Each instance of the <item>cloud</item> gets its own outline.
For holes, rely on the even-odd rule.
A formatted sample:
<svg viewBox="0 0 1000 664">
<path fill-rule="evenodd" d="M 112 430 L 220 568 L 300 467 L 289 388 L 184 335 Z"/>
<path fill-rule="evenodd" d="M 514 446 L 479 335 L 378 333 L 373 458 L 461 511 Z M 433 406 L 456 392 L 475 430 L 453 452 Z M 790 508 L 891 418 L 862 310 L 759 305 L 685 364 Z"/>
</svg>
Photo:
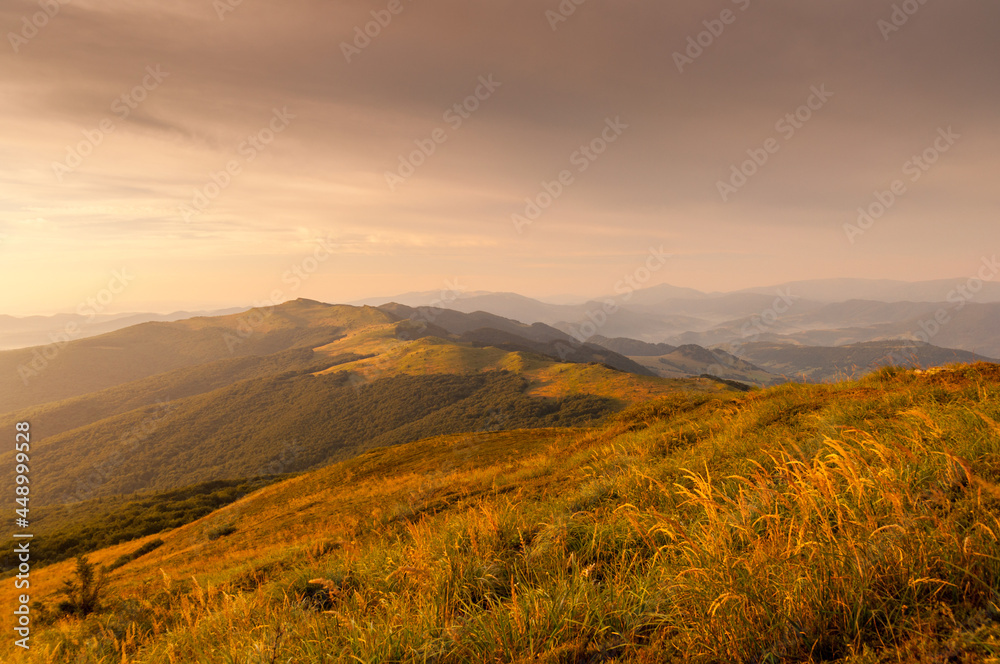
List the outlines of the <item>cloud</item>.
<svg viewBox="0 0 1000 664">
<path fill-rule="evenodd" d="M 920 263 L 955 274 L 979 247 L 1000 240 L 995 225 L 998 85 L 991 69 L 1000 57 L 993 29 L 1000 19 L 1000 6 L 969 0 L 926 4 L 887 40 L 877 23 L 892 15 L 893 2 L 712 1 L 584 3 L 554 30 L 546 14 L 560 5 L 550 0 L 409 2 L 347 63 L 343 51 L 386 2 L 292 0 L 280 4 L 243 1 L 221 17 L 206 0 L 74 2 L 66 3 L 27 43 L 2 51 L 0 185 L 8 202 L 0 210 L 7 227 L 44 215 L 64 236 L 95 247 L 106 238 L 120 252 L 169 251 L 181 265 L 187 256 L 259 254 L 263 242 L 284 253 L 299 227 L 370 238 L 343 251 L 373 257 L 400 251 L 440 252 L 443 271 L 481 269 L 484 281 L 472 286 L 507 290 L 497 275 L 517 268 L 518 255 L 575 256 L 643 253 L 650 242 L 668 240 L 676 251 L 723 255 L 748 249 L 761 259 L 752 281 L 765 283 L 848 269 L 874 276 L 897 276 L 905 259 L 882 262 L 864 252 L 891 249 L 914 227 L 927 238 L 906 241 Z M 841 226 L 943 127 L 954 126 L 965 138 L 920 183 L 856 254 L 843 254 Z M 621 116 L 631 127 L 588 168 L 522 239 L 513 232 L 509 217 L 568 165 L 574 152 L 597 137 L 606 119 Z M 812 86 L 825 84 L 836 94 L 726 203 L 716 185 L 775 132 L 776 122 L 805 103 Z M 583 266 L 535 274 L 541 292 L 601 290 L 601 282 Z M 448 137 L 395 192 L 386 185 L 386 175 L 438 128 Z M 242 170 L 192 223 L 177 212 L 234 159 Z M 291 108 L 296 120 L 251 161 L 239 151 L 246 139 L 265 129 L 275 108 Z M 52 169 L 107 117 L 116 125 L 71 174 L 57 182 Z M 503 84 L 455 129 L 444 114 L 474 93 L 480 77 L 492 75 Z M 170 75 L 122 120 L 111 108 L 157 65 Z M 746 267 L 707 259 L 698 285 L 744 285 Z M 40 6 L 33 1 L 13 0 L 0 6 L 0 25 L 16 35 Z M 397 271 L 433 281 L 424 262 L 403 257 Z M 688 52 L 689 39 L 702 40 L 701 53 L 679 73 L 674 54 Z M 705 36 L 726 9 L 736 18 L 717 35 Z M 93 249 L 97 273 L 107 252 Z M 224 301 L 228 290 L 219 284 L 214 295 Z"/>
</svg>

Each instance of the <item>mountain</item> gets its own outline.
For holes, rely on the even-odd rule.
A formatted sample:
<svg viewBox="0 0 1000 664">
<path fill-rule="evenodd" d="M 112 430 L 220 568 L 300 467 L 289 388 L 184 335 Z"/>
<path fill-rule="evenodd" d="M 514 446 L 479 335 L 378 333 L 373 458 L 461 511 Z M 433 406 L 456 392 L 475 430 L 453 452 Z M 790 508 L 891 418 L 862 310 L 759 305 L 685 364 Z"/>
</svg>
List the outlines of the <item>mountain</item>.
<svg viewBox="0 0 1000 664">
<path fill-rule="evenodd" d="M 455 310 L 464 313 L 489 312 L 495 315 L 527 323 L 541 322 L 548 323 L 556 322 L 567 316 L 574 317 L 575 313 L 584 309 L 579 305 L 558 305 L 545 303 L 538 300 L 513 293 L 480 292 L 458 293 L 412 293 L 390 298 L 375 298 L 358 302 L 380 306 L 393 303 L 401 304 L 415 308 L 424 307 Z"/>
<path fill-rule="evenodd" d="M 88 315 L 74 314 L 60 314 L 49 316 L 35 316 L 19 317 L 0 315 L 0 350 L 5 350 L 35 346 L 41 346 L 65 339 L 80 339 L 103 334 L 134 325 L 146 322 L 171 322 L 199 316 L 217 316 L 238 313 L 248 308 L 231 308 L 222 310 L 193 312 L 181 311 L 168 314 L 142 313 L 115 314 L 111 315 L 92 312 Z"/>
<path fill-rule="evenodd" d="M 525 351 L 545 355 L 551 358 L 577 363 L 599 363 L 623 371 L 647 375 L 654 375 L 641 365 L 619 354 L 598 345 L 582 342 L 559 330 L 541 323 L 527 325 L 514 320 L 479 311 L 468 314 L 443 309 L 425 308 L 411 308 L 396 304 L 389 304 L 381 308 L 397 316 L 435 326 L 458 336 L 459 341 L 481 346 L 490 346 L 511 351 Z"/>
<path fill-rule="evenodd" d="M 692 329 L 703 329 L 710 327 L 710 323 L 690 316 L 653 313 L 616 305 L 616 310 L 610 315 L 606 314 L 607 302 L 616 302 L 609 298 L 572 305 L 551 304 L 512 293 L 477 293 L 460 295 L 442 299 L 437 294 L 431 308 L 457 311 L 462 313 L 475 314 L 484 312 L 529 324 L 541 323 L 555 327 L 565 333 L 577 338 L 587 338 L 592 334 L 584 331 L 597 320 L 599 334 L 613 336 L 628 336 L 642 339 L 662 337 Z M 398 304 L 421 299 L 410 294 L 393 301 Z M 384 305 L 382 297 L 363 302 Z M 411 306 L 418 308 L 424 306 L 420 303 Z"/>
<path fill-rule="evenodd" d="M 865 373 L 891 362 L 927 366 L 984 360 L 981 355 L 897 341 L 881 341 L 842 347 L 813 347 L 768 339 L 716 346 L 657 344 L 626 338 L 595 335 L 585 344 L 555 327 L 541 323 L 527 324 L 490 313 L 387 304 L 377 309 L 300 300 L 234 315 L 145 324 L 51 348 L 0 352 L 0 389 L 10 410 L 0 416 L 0 427 L 29 419 L 39 440 L 33 458 L 53 472 L 32 494 L 39 504 L 178 488 L 194 483 L 252 477 L 275 460 L 273 440 L 281 440 L 282 472 L 297 472 L 353 456 L 375 445 L 394 445 L 428 436 L 493 427 L 500 429 L 589 425 L 636 401 L 680 391 L 711 392 L 750 385 L 769 386 L 791 379 L 818 381 Z M 819 306 L 808 315 L 836 316 L 836 307 L 868 317 L 885 310 L 867 301 Z M 39 356 L 46 360 L 24 386 L 23 366 Z M 897 302 L 891 315 L 899 319 L 921 310 Z M 968 305 L 957 313 L 989 312 L 994 305 Z M 0 476 L 10 478 L 9 464 Z M 708 299 L 690 301 L 701 307 Z"/>
<path fill-rule="evenodd" d="M 790 297 L 787 301 L 779 297 L 777 305 L 766 296 L 756 294 L 751 297 L 764 298 L 748 309 L 752 311 L 759 306 L 755 313 L 746 314 L 747 308 L 730 310 L 740 315 L 706 329 L 688 331 L 670 339 L 676 343 L 694 343 L 707 346 L 752 341 L 762 338 L 773 340 L 787 337 L 818 345 L 835 345 L 829 340 L 832 335 L 843 334 L 842 330 L 868 329 L 875 335 L 874 326 L 889 323 L 903 323 L 918 317 L 932 317 L 941 304 L 907 302 L 889 303 L 861 300 L 824 304 L 812 301 L 804 302 Z M 822 341 L 810 335 L 826 335 Z"/>
<path fill-rule="evenodd" d="M 828 346 L 903 338 L 920 338 L 923 324 L 930 324 L 934 317 L 943 315 L 951 321 L 940 334 L 924 340 L 942 347 L 952 347 L 989 356 L 1000 356 L 1000 339 L 993 332 L 1000 317 L 1000 282 L 971 280 L 967 278 L 914 283 L 863 279 L 797 281 L 766 288 L 752 288 L 730 293 L 710 293 L 661 285 L 610 296 L 575 305 L 550 304 L 511 293 L 438 294 L 436 307 L 470 313 L 486 311 L 526 323 L 543 323 L 579 339 L 620 337 L 675 346 L 691 344 L 707 346 L 754 341 L 785 341 L 809 345 Z"/>
<path fill-rule="evenodd" d="M 636 401 L 679 391 L 714 392 L 727 387 L 708 380 L 666 381 L 633 360 L 596 345 L 580 344 L 558 330 L 541 324 L 526 325 L 491 314 L 412 309 L 399 305 L 356 307 L 298 300 L 264 310 L 259 308 L 239 315 L 144 324 L 89 339 L 68 342 L 42 366 L 25 389 L 14 370 L 0 374 L 0 387 L 14 407 L 0 417 L 3 427 L 30 420 L 33 434 L 32 461 L 46 468 L 46 480 L 32 488 L 33 505 L 46 505 L 153 490 L 171 490 L 199 482 L 254 477 L 276 463 L 283 472 L 298 472 L 352 456 L 374 446 L 398 444 L 433 435 L 480 430 L 588 425 Z M 27 349 L 0 354 L 10 367 L 43 350 Z M 0 477 L 10 481 L 13 464 L 4 465 Z"/>
<path fill-rule="evenodd" d="M 623 302 L 629 305 L 650 306 L 655 306 L 662 302 L 676 300 L 701 300 L 719 295 L 719 293 L 706 293 L 695 289 L 675 286 L 668 284 L 659 284 L 632 291 L 626 295 L 617 293 L 598 298 L 604 300 L 609 299 Z"/>
<path fill-rule="evenodd" d="M 283 305 L 219 317 L 199 317 L 170 323 L 150 322 L 94 337 L 45 346 L 0 352 L 0 402 L 7 413 L 48 402 L 69 398 L 119 385 L 176 369 L 235 357 L 267 355 L 295 348 L 315 347 L 342 337 L 347 330 L 366 325 L 392 322 L 393 318 L 377 309 L 327 305 L 307 300 L 298 300 Z"/>
<path fill-rule="evenodd" d="M 701 333 L 682 335 L 680 340 L 708 345 L 726 343 L 728 339 L 737 343 L 753 340 L 794 343 L 803 345 L 826 346 L 839 346 L 863 342 L 908 339 L 930 342 L 940 347 L 967 351 L 991 358 L 1000 357 L 1000 336 L 994 331 L 1000 328 L 1000 303 L 983 304 L 966 302 L 960 306 L 949 303 L 930 303 L 923 305 L 900 304 L 883 306 L 897 308 L 892 314 L 895 319 L 889 322 L 858 323 L 853 326 L 840 326 L 819 322 L 811 324 L 808 329 L 787 329 L 778 324 L 767 326 L 756 337 L 731 334 Z M 758 329 L 750 325 L 746 331 L 754 332 Z"/>
<path fill-rule="evenodd" d="M 667 354 L 676 350 L 677 347 L 662 343 L 654 344 L 633 339 L 620 337 L 610 338 L 598 335 L 596 335 L 590 339 L 591 342 L 627 356 L 658 356 Z"/>
<path fill-rule="evenodd" d="M 429 307 L 411 307 L 395 303 L 388 303 L 378 308 L 400 319 L 408 319 L 439 327 L 452 334 L 460 335 L 477 330 L 487 328 L 507 332 L 531 341 L 546 343 L 558 341 L 570 342 L 570 338 L 566 333 L 543 323 L 526 324 L 520 321 L 485 311 L 464 312 L 447 308 Z"/>
<path fill-rule="evenodd" d="M 767 342 L 753 342 L 729 347 L 733 354 L 772 373 L 788 377 L 794 380 L 804 380 L 812 382 L 826 382 L 861 376 L 888 365 L 922 368 L 938 367 L 955 363 L 991 362 L 995 360 L 965 351 L 942 348 L 924 343 L 894 340 L 858 343 L 837 347 L 823 347 Z"/>
<path fill-rule="evenodd" d="M 720 349 L 709 349 L 696 345 L 682 345 L 667 353 L 657 356 L 637 356 L 633 358 L 659 376 L 666 378 L 675 378 L 705 375 L 752 385 L 767 386 L 785 382 L 784 378 Z"/>
<path fill-rule="evenodd" d="M 856 299 L 875 300 L 883 302 L 944 302 L 960 288 L 969 286 L 970 277 L 916 282 L 907 282 L 895 280 L 857 279 L 848 278 L 795 281 L 769 287 L 744 289 L 745 292 L 768 294 L 777 290 L 789 290 L 802 298 L 825 302 L 837 302 Z M 982 303 L 993 303 L 1000 302 L 1000 282 L 982 281 L 977 279 L 982 288 L 975 296 L 976 301 Z"/>
<path fill-rule="evenodd" d="M 827 385 L 788 385 L 747 394 L 682 392 L 630 407 L 596 427 L 490 431 L 438 436 L 378 449 L 259 488 L 237 484 L 192 489 L 96 506 L 93 538 L 118 535 L 114 527 L 144 515 L 136 527 L 171 522 L 187 499 L 194 510 L 222 501 L 225 506 L 178 527 L 90 552 L 89 562 L 112 569 L 97 613 L 61 617 L 64 581 L 79 581 L 70 560 L 30 570 L 32 652 L 87 652 L 92 661 L 147 663 L 163 661 L 562 662 L 963 662 L 987 664 L 995 659 L 998 624 L 1000 471 L 995 460 L 1000 417 L 1000 365 L 979 364 L 923 373 L 888 368 L 860 380 Z M 7 582 L 0 591 L 0 610 L 14 616 L 22 591 Z M 15 662 L 13 638 L 0 641 L 0 658 Z M 156 513 L 136 511 L 151 503 L 162 505 L 166 519 L 153 522 Z"/>
</svg>

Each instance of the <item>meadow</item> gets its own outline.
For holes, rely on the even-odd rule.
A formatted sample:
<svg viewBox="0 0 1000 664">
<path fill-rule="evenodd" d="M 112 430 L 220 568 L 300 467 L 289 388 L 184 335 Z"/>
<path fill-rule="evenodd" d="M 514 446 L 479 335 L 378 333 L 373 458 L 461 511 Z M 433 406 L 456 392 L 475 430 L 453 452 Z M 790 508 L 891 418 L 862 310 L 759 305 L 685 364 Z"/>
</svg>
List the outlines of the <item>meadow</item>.
<svg viewBox="0 0 1000 664">
<path fill-rule="evenodd" d="M 997 663 L 1000 654 L 1000 365 L 980 364 L 923 372 L 887 368 L 860 380 L 821 385 L 787 385 L 747 392 L 680 392 L 632 406 L 595 426 L 451 434 L 383 448 L 267 486 L 186 526 L 91 553 L 92 563 L 124 562 L 109 574 L 100 609 L 86 616 L 59 616 L 59 587 L 73 577 L 73 560 L 42 567 L 33 575 L 34 627 L 31 651 L 16 653 L 10 637 L 0 647 L 4 661 L 51 663 L 506 662 L 848 662 L 856 664 L 935 662 Z M 15 591 L 5 583 L 1 611 L 11 616 Z"/>
</svg>

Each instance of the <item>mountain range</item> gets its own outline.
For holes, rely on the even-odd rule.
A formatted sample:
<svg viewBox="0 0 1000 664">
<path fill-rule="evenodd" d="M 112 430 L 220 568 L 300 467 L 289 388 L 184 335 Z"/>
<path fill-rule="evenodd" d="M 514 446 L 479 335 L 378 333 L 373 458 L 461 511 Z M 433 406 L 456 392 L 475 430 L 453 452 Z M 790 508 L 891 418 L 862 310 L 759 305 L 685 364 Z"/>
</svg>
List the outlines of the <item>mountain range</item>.
<svg viewBox="0 0 1000 664">
<path fill-rule="evenodd" d="M 220 316 L 199 316 L 171 322 L 150 321 L 94 337 L 0 352 L 0 427 L 29 419 L 40 441 L 32 458 L 49 469 L 52 478 L 32 491 L 38 506 L 152 490 L 171 490 L 199 482 L 257 476 L 274 463 L 283 472 L 296 472 L 352 456 L 366 449 L 462 431 L 553 426 L 581 426 L 638 401 L 677 391 L 745 390 L 795 380 L 817 382 L 862 375 L 889 364 L 925 367 L 989 359 L 973 353 L 909 341 L 870 341 L 838 346 L 811 346 L 770 333 L 757 340 L 723 343 L 708 347 L 689 342 L 678 344 L 596 334 L 582 339 L 558 325 L 520 321 L 493 313 L 391 303 L 378 307 L 325 304 L 307 299 Z M 750 293 L 684 300 L 697 315 L 758 306 L 769 296 Z M 847 306 L 860 317 L 892 309 L 900 316 L 913 315 L 913 303 Z M 817 305 L 814 319 L 832 320 L 845 305 Z M 477 298 L 523 304 L 524 297 L 481 295 Z"/>
<path fill-rule="evenodd" d="M 687 381 L 662 379 L 630 358 L 598 345 L 579 343 L 558 330 L 542 325 L 526 325 L 491 315 L 412 309 L 397 305 L 378 309 L 297 300 L 270 308 L 214 317 L 198 317 L 170 323 L 150 322 L 55 347 L 0 351 L 0 396 L 4 405 L 0 427 L 28 419 L 39 441 L 33 450 L 33 461 L 46 469 L 48 480 L 32 489 L 33 504 L 44 505 L 155 489 L 165 490 L 221 478 L 253 477 L 275 464 L 285 473 L 318 466 L 372 447 L 454 432 L 544 426 L 574 426 L 590 422 L 635 401 L 678 390 L 713 391 L 727 389 L 725 384 L 710 378 Z M 7 464 L 1 476 L 8 480 L 11 466 Z"/>
<path fill-rule="evenodd" d="M 456 308 L 394 302 L 355 306 L 300 299 L 270 307 L 171 321 L 147 321 L 95 336 L 0 352 L 0 429 L 30 421 L 30 500 L 33 624 L 47 639 L 64 638 L 69 653 L 85 638 L 110 662 L 158 649 L 179 661 L 196 661 L 220 637 L 202 630 L 214 624 L 259 656 L 261 624 L 275 625 L 264 654 L 319 662 L 334 641 L 361 661 L 403 661 L 380 635 L 406 632 L 395 616 L 416 608 L 422 662 L 447 647 L 451 661 L 506 661 L 505 630 L 471 639 L 432 625 L 435 616 L 459 616 L 455 631 L 509 608 L 510 624 L 541 625 L 522 648 L 559 633 L 567 587 L 573 588 L 575 625 L 600 611 L 602 624 L 619 619 L 618 602 L 627 601 L 638 621 L 630 643 L 649 644 L 644 625 L 655 617 L 671 635 L 725 612 L 704 635 L 716 634 L 744 613 L 742 604 L 719 601 L 735 588 L 778 611 L 794 596 L 793 620 L 809 607 L 845 606 L 861 583 L 869 600 L 902 616 L 919 602 L 939 608 L 945 595 L 919 589 L 932 577 L 954 588 L 996 583 L 997 570 L 970 553 L 997 549 L 985 526 L 1000 496 L 994 465 L 1000 374 L 982 355 L 912 340 L 890 339 L 810 346 L 795 334 L 851 338 L 843 330 L 888 327 L 941 308 L 937 302 L 805 301 L 758 293 L 695 296 L 668 299 L 671 321 L 696 320 L 707 326 L 658 341 L 610 334 L 634 326 L 657 330 L 656 307 L 610 310 L 599 303 L 583 305 L 582 320 L 524 321 L 472 306 L 528 307 L 553 319 L 582 309 L 503 294 L 480 294 Z M 91 556 L 114 586 L 96 618 L 66 615 L 72 556 Z M 602 629 L 544 661 L 599 661 L 624 650 Z M 745 323 L 767 307 L 777 316 L 763 332 L 732 337 Z M 13 445 L 0 453 L 0 482 L 13 487 L 18 467 Z M 650 569 L 678 592 L 628 592 L 650 582 Z M 982 612 L 968 589 L 950 610 Z M 945 339 L 943 329 L 984 304 L 966 304 L 931 337 Z M 9 583 L 0 605 L 11 616 L 19 602 Z M 978 327 L 954 325 L 955 334 L 988 339 Z M 1 567 L 12 575 L 21 561 L 8 549 Z M 816 640 L 830 633 L 825 618 L 808 627 Z M 843 554 L 814 558 L 811 541 Z M 921 548 L 907 554 L 898 528 Z M 257 617 L 242 624 L 238 607 L 250 607 Z M 686 339 L 691 336 L 723 340 L 707 347 Z M 663 596 L 673 604 L 652 607 L 645 598 Z M 113 621 L 107 631 L 90 630 L 94 620 Z M 805 316 L 816 328 L 789 332 Z M 814 649 L 802 645 L 795 661 L 807 661 Z M 89 562 L 76 559 L 78 583 Z M 820 565 L 816 583 L 800 581 Z M 897 579 L 902 554 L 908 577 Z M 650 649 L 646 661 L 665 661 Z"/>
<path fill-rule="evenodd" d="M 102 314 L 89 307 L 82 307 L 86 313 L 59 314 L 48 316 L 30 316 L 18 317 L 0 314 L 0 350 L 12 349 L 57 343 L 62 343 L 66 340 L 81 339 L 102 334 L 145 322 L 171 322 L 198 316 L 216 316 L 244 311 L 248 307 L 237 307 L 208 311 L 179 311 L 167 314 L 143 313 Z"/>
<path fill-rule="evenodd" d="M 573 304 L 552 304 L 513 293 L 468 293 L 442 292 L 410 293 L 392 298 L 372 298 L 362 303 L 378 305 L 394 300 L 412 306 L 430 305 L 468 313 L 486 311 L 526 323 L 544 323 L 585 342 L 593 336 L 629 338 L 654 343 L 723 347 L 737 355 L 742 344 L 760 341 L 811 346 L 843 346 L 860 343 L 908 340 L 974 353 L 984 357 L 1000 357 L 1000 290 L 1000 284 L 975 278 L 913 283 L 881 280 L 841 279 L 793 282 L 765 289 L 757 288 L 728 293 L 706 293 L 665 284 Z"/>
</svg>

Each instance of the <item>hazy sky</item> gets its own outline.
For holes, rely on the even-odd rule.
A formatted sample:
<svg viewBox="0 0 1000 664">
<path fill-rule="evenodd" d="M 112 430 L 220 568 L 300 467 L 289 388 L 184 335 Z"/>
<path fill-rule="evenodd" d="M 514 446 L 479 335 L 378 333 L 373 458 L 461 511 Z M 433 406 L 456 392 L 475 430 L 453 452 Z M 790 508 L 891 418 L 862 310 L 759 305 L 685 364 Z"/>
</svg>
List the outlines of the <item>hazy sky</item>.
<svg viewBox="0 0 1000 664">
<path fill-rule="evenodd" d="M 798 279 L 850 276 L 914 280 L 968 276 L 1000 246 L 1000 112 L 1000 4 L 992 0 L 839 0 L 584 1 L 384 0 L 47 0 L 4 0 L 0 8 L 0 276 L 0 314 L 67 312 L 110 287 L 117 291 L 108 310 L 158 310 L 264 302 L 275 295 L 337 301 L 457 285 L 472 290 L 513 290 L 529 295 L 602 294 L 645 262 L 651 247 L 673 255 L 651 280 L 706 290 L 728 290 Z M 856 228 L 859 207 L 884 206 L 884 215 Z"/>
</svg>

